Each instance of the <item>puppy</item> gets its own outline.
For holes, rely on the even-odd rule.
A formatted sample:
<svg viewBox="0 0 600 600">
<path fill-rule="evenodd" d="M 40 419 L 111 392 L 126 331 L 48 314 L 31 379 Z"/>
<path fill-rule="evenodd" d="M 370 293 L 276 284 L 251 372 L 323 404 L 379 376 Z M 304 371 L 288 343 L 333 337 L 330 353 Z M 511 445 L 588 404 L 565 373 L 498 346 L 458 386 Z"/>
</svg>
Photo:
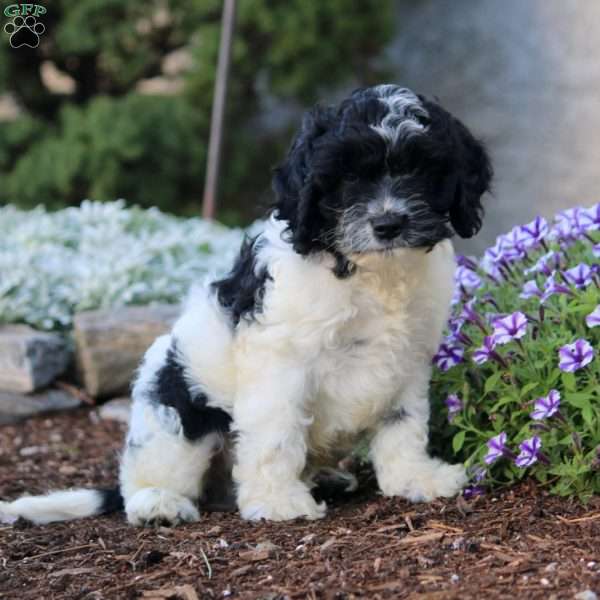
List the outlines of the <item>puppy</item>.
<svg viewBox="0 0 600 600">
<path fill-rule="evenodd" d="M 492 172 L 486 151 L 464 126 L 436 103 L 394 84 L 358 90 L 336 107 L 318 107 L 307 114 L 285 160 L 274 172 L 275 205 L 262 235 L 244 242 L 230 275 L 193 292 L 171 334 L 158 338 L 147 352 L 134 385 L 131 422 L 121 460 L 118 490 L 72 490 L 0 503 L 0 513 L 6 521 L 20 516 L 39 523 L 98 514 L 123 507 L 132 525 L 194 521 L 199 518 L 198 503 L 213 493 L 218 482 L 230 481 L 242 518 L 280 520 L 324 517 L 326 506 L 314 500 L 310 490 L 318 473 L 332 468 L 365 435 L 381 493 L 420 502 L 456 495 L 467 480 L 463 468 L 427 456 L 430 364 L 449 312 L 455 266 L 451 236 L 470 237 L 480 229 L 482 216 L 481 196 L 489 189 Z"/>
</svg>

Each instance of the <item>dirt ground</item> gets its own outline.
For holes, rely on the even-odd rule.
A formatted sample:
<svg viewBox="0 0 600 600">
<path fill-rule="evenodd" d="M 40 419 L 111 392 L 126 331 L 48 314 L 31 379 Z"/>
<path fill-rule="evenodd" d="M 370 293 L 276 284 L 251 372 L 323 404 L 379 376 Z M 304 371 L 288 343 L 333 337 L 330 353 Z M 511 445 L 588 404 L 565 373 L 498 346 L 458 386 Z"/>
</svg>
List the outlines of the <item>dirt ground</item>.
<svg viewBox="0 0 600 600">
<path fill-rule="evenodd" d="M 209 598 L 275 599 L 294 598 L 421 598 L 425 599 L 468 598 L 571 598 L 588 589 L 600 594 L 600 497 L 586 505 L 549 496 L 532 482 L 502 493 L 476 499 L 418 504 L 378 496 L 370 475 L 362 474 L 360 490 L 347 498 L 331 501 L 328 516 L 320 522 L 246 523 L 234 513 L 208 513 L 198 523 L 177 528 L 136 529 L 126 525 L 122 514 L 39 527 L 20 521 L 13 526 L 0 526 L 0 599 L 57 599 L 179 598 L 185 600 Z M 116 422 L 100 421 L 92 409 L 83 410 L 0 428 L 0 498 L 11 499 L 25 491 L 36 493 L 67 486 L 110 486 L 116 478 L 117 456 L 124 428 Z"/>
</svg>

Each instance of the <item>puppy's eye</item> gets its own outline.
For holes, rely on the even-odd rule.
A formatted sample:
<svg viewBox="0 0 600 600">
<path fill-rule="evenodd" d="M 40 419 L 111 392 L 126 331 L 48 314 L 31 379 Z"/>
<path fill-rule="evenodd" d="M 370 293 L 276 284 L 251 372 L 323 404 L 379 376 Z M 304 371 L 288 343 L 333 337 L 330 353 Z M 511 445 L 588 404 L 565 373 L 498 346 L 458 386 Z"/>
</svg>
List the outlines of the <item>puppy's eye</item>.
<svg viewBox="0 0 600 600">
<path fill-rule="evenodd" d="M 431 120 L 429 116 L 428 115 L 416 114 L 414 117 L 417 122 L 424 127 L 426 127 L 430 125 L 431 124 Z"/>
<path fill-rule="evenodd" d="M 358 182 L 359 181 L 359 177 L 355 174 L 348 174 L 344 176 L 344 181 L 345 183 L 354 184 Z"/>
</svg>

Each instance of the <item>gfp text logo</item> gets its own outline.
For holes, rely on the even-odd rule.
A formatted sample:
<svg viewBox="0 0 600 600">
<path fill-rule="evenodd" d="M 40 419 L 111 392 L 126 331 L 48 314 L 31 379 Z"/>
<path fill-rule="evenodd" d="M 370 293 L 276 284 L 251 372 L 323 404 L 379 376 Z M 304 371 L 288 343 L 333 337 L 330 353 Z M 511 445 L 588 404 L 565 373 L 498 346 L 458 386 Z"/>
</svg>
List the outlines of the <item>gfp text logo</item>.
<svg viewBox="0 0 600 600">
<path fill-rule="evenodd" d="M 12 20 L 5 24 L 4 31 L 10 36 L 9 40 L 11 47 L 18 48 L 25 46 L 31 48 L 35 48 L 39 45 L 40 37 L 44 32 L 45 28 L 44 24 L 39 21 L 38 17 L 45 14 L 47 10 L 44 6 L 35 4 L 14 4 L 7 6 L 4 10 L 4 15 Z"/>
</svg>

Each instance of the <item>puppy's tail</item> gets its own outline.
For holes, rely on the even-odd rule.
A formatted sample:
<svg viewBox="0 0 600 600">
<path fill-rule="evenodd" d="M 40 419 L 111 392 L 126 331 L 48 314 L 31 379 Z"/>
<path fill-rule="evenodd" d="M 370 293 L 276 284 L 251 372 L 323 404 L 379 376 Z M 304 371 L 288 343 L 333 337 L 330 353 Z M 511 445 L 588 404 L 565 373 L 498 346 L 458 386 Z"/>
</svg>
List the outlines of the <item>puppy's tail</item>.
<svg viewBox="0 0 600 600">
<path fill-rule="evenodd" d="M 64 521 L 123 510 L 124 504 L 119 488 L 112 489 L 79 489 L 53 492 L 40 496 L 25 496 L 11 502 L 0 501 L 0 522 L 11 523 L 19 518 L 23 518 L 36 524 L 44 524 L 57 521 Z"/>
</svg>

